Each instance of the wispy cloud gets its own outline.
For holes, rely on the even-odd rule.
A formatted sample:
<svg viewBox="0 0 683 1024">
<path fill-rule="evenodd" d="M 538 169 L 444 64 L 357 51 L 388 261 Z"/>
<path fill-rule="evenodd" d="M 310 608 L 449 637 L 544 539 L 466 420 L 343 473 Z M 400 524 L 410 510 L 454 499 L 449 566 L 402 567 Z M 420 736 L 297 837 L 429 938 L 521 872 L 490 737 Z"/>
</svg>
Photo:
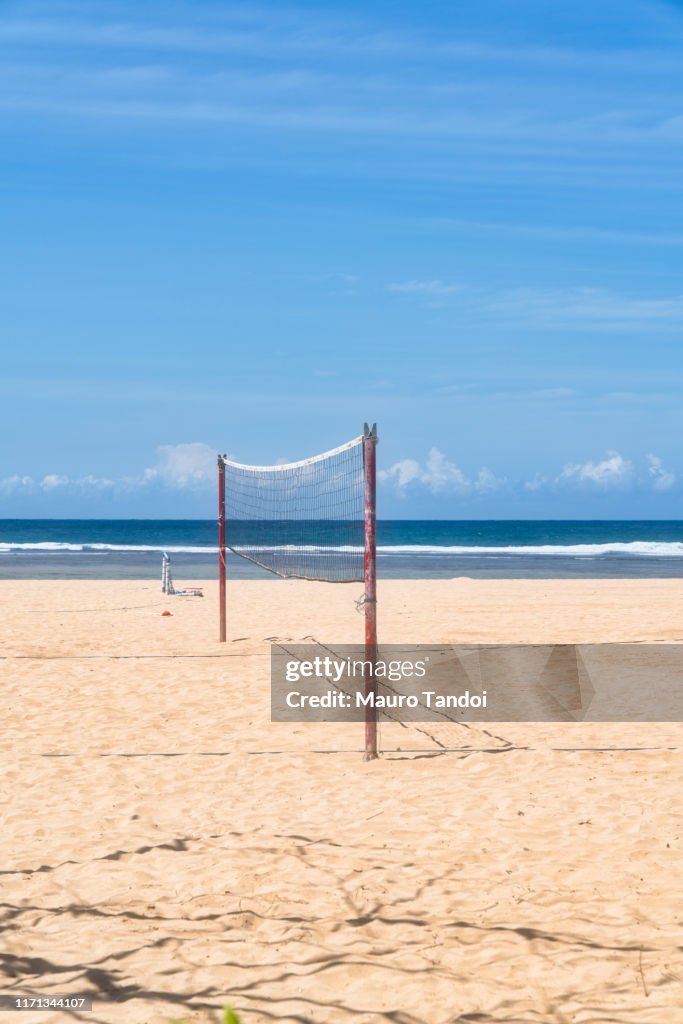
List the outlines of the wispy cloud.
<svg viewBox="0 0 683 1024">
<path fill-rule="evenodd" d="M 469 324 L 521 326 L 548 331 L 584 329 L 599 332 L 617 333 L 648 330 L 661 332 L 678 331 L 683 327 L 683 293 L 654 297 L 619 293 L 603 288 L 590 287 L 558 288 L 523 287 L 494 290 L 462 284 L 445 284 L 442 280 L 425 281 L 413 280 L 399 284 L 389 284 L 386 289 L 391 292 L 399 292 L 427 300 L 436 297 L 442 300 L 450 300 L 461 318 L 466 317 Z"/>
<path fill-rule="evenodd" d="M 202 4 L 186 18 L 175 8 L 160 22 L 144 10 L 110 5 L 105 17 L 5 18 L 0 24 L 0 40 L 8 53 L 16 46 L 15 64 L 5 61 L 0 80 L 3 110 L 107 119 L 209 123 L 374 136 L 415 137 L 436 148 L 419 153 L 424 175 L 434 154 L 459 148 L 459 164 L 482 158 L 492 167 L 505 155 L 505 173 L 531 173 L 564 164 L 591 166 L 625 148 L 642 155 L 642 144 L 661 147 L 660 171 L 683 136 L 674 90 L 660 87 L 661 76 L 681 74 L 678 55 L 633 48 L 625 51 L 574 47 L 500 45 L 430 32 L 386 27 L 386 20 L 300 8 L 221 8 L 218 16 Z M 643 80 L 637 97 L 628 96 L 634 66 L 656 76 L 653 102 L 643 101 Z M 587 84 L 578 89 L 574 70 L 592 66 L 601 76 L 599 91 Z M 233 58 L 234 67 L 226 68 L 225 56 Z"/>
<path fill-rule="evenodd" d="M 577 242 L 602 243 L 610 245 L 657 246 L 677 248 L 683 246 L 683 234 L 666 230 L 658 231 L 641 231 L 619 228 L 583 225 L 542 224 L 502 222 L 488 222 L 451 218 L 430 218 L 425 221 L 431 226 L 451 230 L 455 233 L 463 233 L 479 235 L 483 233 L 561 242 Z"/>
<path fill-rule="evenodd" d="M 642 46 L 610 49 L 587 46 L 531 45 L 507 45 L 436 32 L 389 28 L 377 19 L 296 7 L 220 7 L 218 14 L 198 5 L 187 12 L 187 17 L 181 20 L 171 7 L 163 24 L 155 23 L 146 10 L 143 18 L 132 18 L 129 5 L 108 4 L 107 20 L 78 19 L 74 13 L 90 14 L 91 7 L 76 4 L 67 20 L 47 17 L 7 19 L 0 25 L 0 41 L 52 46 L 61 43 L 76 47 L 130 50 L 134 48 L 163 50 L 182 53 L 212 53 L 266 56 L 274 52 L 369 55 L 393 60 L 429 58 L 451 66 L 455 62 L 491 65 L 496 69 L 507 66 L 567 72 L 581 70 L 602 73 L 643 72 L 664 74 L 680 69 L 676 52 Z M 63 7 L 54 3 L 46 12 Z"/>
<path fill-rule="evenodd" d="M 6 44 L 14 42 L 53 46 L 63 44 L 73 47 L 96 47 L 119 50 L 139 49 L 185 53 L 232 53 L 264 55 L 272 51 L 275 41 L 273 35 L 257 28 L 249 30 L 222 30 L 214 24 L 203 29 L 181 23 L 168 27 L 131 21 L 103 22 L 39 20 L 6 20 L 0 26 L 0 37 Z M 281 40 L 280 46 L 286 45 L 286 40 Z M 299 50 L 306 48 L 301 42 Z"/>
<path fill-rule="evenodd" d="M 605 289 L 589 287 L 566 289 L 519 288 L 505 291 L 492 298 L 487 307 L 495 317 L 543 328 L 572 327 L 589 327 L 594 330 L 613 331 L 629 331 L 647 329 L 667 330 L 678 329 L 683 323 L 683 294 L 657 298 L 618 294 Z"/>
<path fill-rule="evenodd" d="M 460 293 L 464 290 L 462 285 L 455 283 L 449 283 L 439 279 L 432 280 L 411 280 L 387 285 L 387 291 L 397 293 L 440 298 Z"/>
</svg>

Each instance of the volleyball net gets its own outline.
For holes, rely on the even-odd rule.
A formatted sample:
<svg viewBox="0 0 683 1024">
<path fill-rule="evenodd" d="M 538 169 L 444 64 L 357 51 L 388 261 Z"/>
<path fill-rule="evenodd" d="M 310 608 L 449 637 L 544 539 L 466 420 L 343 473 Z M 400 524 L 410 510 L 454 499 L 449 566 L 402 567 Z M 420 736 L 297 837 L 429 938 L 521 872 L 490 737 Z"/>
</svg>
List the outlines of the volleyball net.
<svg viewBox="0 0 683 1024">
<path fill-rule="evenodd" d="M 364 582 L 365 654 L 374 662 L 376 655 L 376 427 L 365 424 L 363 434 L 329 451 L 295 462 L 270 465 L 248 465 L 231 460 L 225 455 L 218 455 L 219 638 L 222 643 L 227 640 L 226 557 L 228 551 L 278 576 L 336 583 Z M 376 720 L 373 712 L 366 720 L 366 757 L 376 757 Z"/>
<path fill-rule="evenodd" d="M 364 438 L 361 436 L 333 450 L 296 462 L 271 466 L 244 465 L 225 459 L 225 508 L 227 548 L 234 553 L 279 576 L 331 582 L 356 582 L 364 580 L 364 487 L 363 450 Z"/>
</svg>

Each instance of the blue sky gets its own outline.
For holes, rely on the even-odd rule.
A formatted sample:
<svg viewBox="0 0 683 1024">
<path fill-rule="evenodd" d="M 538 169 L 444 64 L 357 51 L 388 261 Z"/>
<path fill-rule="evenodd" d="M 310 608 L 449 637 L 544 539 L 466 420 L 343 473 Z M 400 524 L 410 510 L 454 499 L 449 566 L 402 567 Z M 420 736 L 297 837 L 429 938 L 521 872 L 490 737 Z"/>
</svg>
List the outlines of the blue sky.
<svg viewBox="0 0 683 1024">
<path fill-rule="evenodd" d="M 214 516 L 213 463 L 218 448 L 250 463 L 294 459 L 339 444 L 372 418 L 380 423 L 380 513 L 387 517 L 681 517 L 683 513 L 683 172 L 683 4 L 627 0 L 404 3 L 233 4 L 211 0 L 184 2 L 0 2 L 0 82 L 2 238 L 0 276 L 3 345 L 0 414 L 0 516 Z"/>
</svg>

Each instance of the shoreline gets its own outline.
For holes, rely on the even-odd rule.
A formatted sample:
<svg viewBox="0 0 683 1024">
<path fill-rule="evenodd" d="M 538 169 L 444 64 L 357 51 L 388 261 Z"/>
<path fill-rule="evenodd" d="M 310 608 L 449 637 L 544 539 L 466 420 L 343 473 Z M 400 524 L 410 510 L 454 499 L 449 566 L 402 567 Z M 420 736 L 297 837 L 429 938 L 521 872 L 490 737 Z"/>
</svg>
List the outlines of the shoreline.
<svg viewBox="0 0 683 1024">
<path fill-rule="evenodd" d="M 500 555 L 384 555 L 380 552 L 377 557 L 378 579 L 411 581 L 467 578 L 475 580 L 629 580 L 683 580 L 683 558 L 660 556 L 625 556 Z M 0 581 L 25 580 L 107 580 L 150 581 L 161 577 L 162 550 L 152 553 L 120 554 L 109 552 L 48 553 L 40 551 L 28 552 L 0 552 Z M 217 572 L 217 555 L 198 556 L 194 554 L 175 553 L 170 556 L 174 576 L 188 580 L 215 579 Z M 271 581 L 279 578 L 244 559 L 228 554 L 228 576 L 238 580 Z"/>
</svg>

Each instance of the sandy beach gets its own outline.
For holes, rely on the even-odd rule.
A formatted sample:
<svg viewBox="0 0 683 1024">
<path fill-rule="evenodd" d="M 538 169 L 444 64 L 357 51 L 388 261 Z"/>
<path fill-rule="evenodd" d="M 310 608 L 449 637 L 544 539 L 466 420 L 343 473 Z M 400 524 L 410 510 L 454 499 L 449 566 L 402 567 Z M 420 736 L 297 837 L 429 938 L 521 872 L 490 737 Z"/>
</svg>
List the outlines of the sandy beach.
<svg viewBox="0 0 683 1024">
<path fill-rule="evenodd" d="M 680 901 L 683 824 L 677 798 L 681 768 L 680 725 L 546 724 L 383 726 L 381 760 L 362 763 L 360 725 L 271 724 L 269 699 L 269 641 L 361 642 L 362 619 L 353 606 L 361 587 L 282 581 L 242 581 L 229 587 L 229 644 L 217 644 L 216 584 L 205 584 L 205 599 L 165 598 L 155 582 L 1 582 L 1 648 L 4 703 L 2 758 L 2 992 L 50 995 L 92 992 L 95 1009 L 81 1015 L 27 1012 L 21 1020 L 145 1024 L 213 1020 L 224 1001 L 235 1007 L 245 1024 L 276 1021 L 435 1024 L 462 1021 L 555 1024 L 673 1024 L 683 1020 L 683 937 Z M 387 642 L 529 642 L 683 641 L 682 581 L 476 581 L 382 582 L 379 597 L 379 638 Z"/>
</svg>

